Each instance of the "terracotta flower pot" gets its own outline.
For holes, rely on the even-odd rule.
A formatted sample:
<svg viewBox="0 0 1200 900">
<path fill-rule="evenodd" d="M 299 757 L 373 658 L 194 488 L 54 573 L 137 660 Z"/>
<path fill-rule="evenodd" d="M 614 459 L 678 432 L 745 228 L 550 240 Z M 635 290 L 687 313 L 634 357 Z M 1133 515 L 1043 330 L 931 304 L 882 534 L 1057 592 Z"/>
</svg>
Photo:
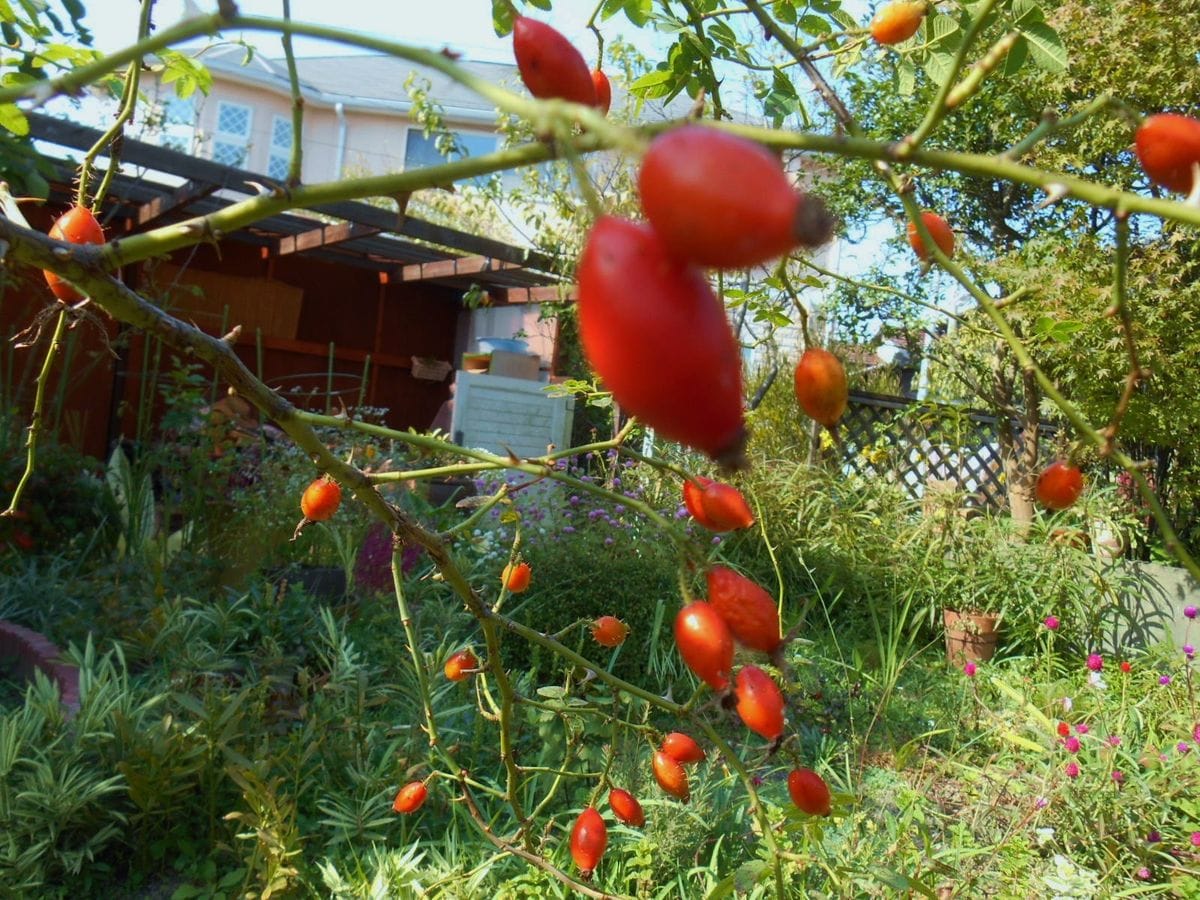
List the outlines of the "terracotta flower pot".
<svg viewBox="0 0 1200 900">
<path fill-rule="evenodd" d="M 989 661 L 995 653 L 998 639 L 997 629 L 998 615 L 985 613 L 981 614 L 961 613 L 951 610 L 944 610 L 943 616 L 944 620 L 947 658 L 952 664 L 961 665 L 966 661 Z"/>
</svg>

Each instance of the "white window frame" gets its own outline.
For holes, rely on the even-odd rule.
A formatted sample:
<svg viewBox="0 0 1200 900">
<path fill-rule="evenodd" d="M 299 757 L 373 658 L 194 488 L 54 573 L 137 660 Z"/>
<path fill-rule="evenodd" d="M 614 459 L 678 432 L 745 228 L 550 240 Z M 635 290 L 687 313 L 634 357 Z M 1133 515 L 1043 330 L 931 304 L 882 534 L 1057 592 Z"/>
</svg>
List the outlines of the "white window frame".
<svg viewBox="0 0 1200 900">
<path fill-rule="evenodd" d="M 289 116 L 282 116 L 277 114 L 272 117 L 270 137 L 270 144 L 266 174 L 271 177 L 281 181 L 287 179 L 295 136 L 292 132 L 293 119 Z M 276 142 L 277 127 L 280 122 L 285 123 L 292 140 L 285 146 Z M 279 167 L 273 172 L 272 167 Z"/>
<path fill-rule="evenodd" d="M 250 144 L 250 139 L 253 129 L 253 107 L 248 105 L 220 99 L 217 104 L 212 146 L 212 157 L 215 161 L 224 162 L 218 158 L 218 144 L 228 145 L 241 150 L 241 160 L 235 166 L 241 168 L 246 168 L 248 163 Z M 246 130 L 244 134 L 233 132 L 223 131 L 220 127 L 222 110 L 226 106 L 244 111 L 246 115 Z"/>
</svg>

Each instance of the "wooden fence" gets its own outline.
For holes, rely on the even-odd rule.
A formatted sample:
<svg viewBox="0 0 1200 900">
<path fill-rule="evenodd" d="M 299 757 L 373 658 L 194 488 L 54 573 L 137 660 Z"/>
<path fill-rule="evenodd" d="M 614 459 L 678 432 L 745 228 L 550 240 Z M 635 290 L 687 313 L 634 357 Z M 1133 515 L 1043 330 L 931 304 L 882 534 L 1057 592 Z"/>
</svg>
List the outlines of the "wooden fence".
<svg viewBox="0 0 1200 900">
<path fill-rule="evenodd" d="M 1007 505 L 999 438 L 1001 427 L 1011 427 L 1018 447 L 1021 441 L 1019 423 L 1005 421 L 980 410 L 866 392 L 853 392 L 841 424 L 845 468 L 865 477 L 884 478 L 900 484 L 913 499 L 920 499 L 931 482 L 953 483 L 953 488 L 974 495 L 977 505 L 997 507 Z M 1055 429 L 1044 425 L 1041 430 L 1043 437 L 1052 435 Z"/>
<path fill-rule="evenodd" d="M 852 392 L 840 426 L 843 443 L 843 466 L 864 477 L 882 477 L 902 485 L 911 498 L 921 499 L 931 481 L 973 495 L 974 505 L 998 508 L 1007 506 L 999 437 L 1002 426 L 1012 428 L 1015 446 L 1019 451 L 1022 441 L 1020 423 L 974 409 L 868 392 Z M 1135 459 L 1153 462 L 1149 472 L 1161 498 L 1164 494 L 1173 455 L 1168 449 L 1129 442 L 1123 446 Z M 1045 459 L 1048 442 L 1057 432 L 1056 426 L 1042 425 L 1038 431 Z M 1099 469 L 1105 479 L 1115 479 L 1119 467 L 1106 464 Z"/>
</svg>

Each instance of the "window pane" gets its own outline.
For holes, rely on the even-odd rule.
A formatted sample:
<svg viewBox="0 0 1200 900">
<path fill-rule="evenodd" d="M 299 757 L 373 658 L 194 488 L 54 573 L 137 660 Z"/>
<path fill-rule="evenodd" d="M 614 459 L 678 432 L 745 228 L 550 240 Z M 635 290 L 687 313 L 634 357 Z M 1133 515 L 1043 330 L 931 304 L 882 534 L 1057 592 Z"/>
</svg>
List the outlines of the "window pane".
<svg viewBox="0 0 1200 900">
<path fill-rule="evenodd" d="M 247 107 L 221 102 L 218 107 L 218 114 L 217 131 L 232 135 L 249 136 L 250 128 L 250 109 Z"/>
<path fill-rule="evenodd" d="M 279 149 L 290 150 L 293 141 L 292 134 L 292 123 L 291 119 L 277 116 L 273 118 L 272 137 L 272 146 Z"/>
<path fill-rule="evenodd" d="M 235 166 L 243 166 L 246 155 L 246 148 L 238 145 L 220 141 L 215 141 L 213 145 L 213 160 L 224 165 Z"/>
<path fill-rule="evenodd" d="M 163 105 L 163 118 L 165 124 L 186 125 L 193 125 L 195 120 L 195 108 L 194 99 L 190 97 L 185 100 L 178 97 L 172 97 Z"/>
<path fill-rule="evenodd" d="M 287 178 L 289 169 L 289 158 L 276 155 L 271 155 L 268 162 L 267 176 L 279 180 L 283 180 Z"/>
<path fill-rule="evenodd" d="M 426 136 L 420 130 L 410 129 L 407 134 L 406 143 L 405 168 L 410 169 L 444 164 L 447 160 L 456 160 L 471 156 L 479 156 L 494 152 L 497 148 L 497 138 L 493 135 L 470 133 L 443 133 L 439 135 Z M 479 184 L 485 183 L 491 176 L 481 176 L 469 180 L 470 183 Z M 446 151 L 445 155 L 440 150 Z"/>
</svg>

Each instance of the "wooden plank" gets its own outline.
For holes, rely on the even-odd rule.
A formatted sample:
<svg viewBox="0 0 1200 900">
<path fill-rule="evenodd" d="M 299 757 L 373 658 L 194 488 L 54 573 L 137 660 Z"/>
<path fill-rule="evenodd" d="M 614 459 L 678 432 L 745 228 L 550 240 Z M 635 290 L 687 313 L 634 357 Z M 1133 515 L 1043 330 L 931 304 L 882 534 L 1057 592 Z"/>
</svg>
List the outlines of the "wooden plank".
<svg viewBox="0 0 1200 900">
<path fill-rule="evenodd" d="M 184 210 L 193 201 L 207 197 L 219 189 L 217 184 L 191 180 L 186 182 L 169 195 L 157 198 L 139 206 L 135 216 L 137 228 L 149 228 L 171 213 Z"/>
<path fill-rule="evenodd" d="M 272 254 L 282 256 L 334 245 L 358 238 L 380 234 L 380 229 L 351 222 L 347 222 L 316 228 L 299 234 L 280 237 Z"/>
<path fill-rule="evenodd" d="M 377 366 L 407 370 L 411 368 L 411 357 L 400 356 L 392 354 L 377 354 L 368 350 L 336 346 L 334 354 L 335 360 L 360 363 L 364 362 L 367 355 L 371 355 L 371 364 L 373 369 Z M 263 347 L 267 349 L 319 357 L 327 361 L 329 354 L 329 345 L 325 343 L 270 337 L 264 335 L 262 339 Z M 254 345 L 254 333 L 247 334 L 245 330 L 239 337 L 238 343 L 242 345 Z"/>
<path fill-rule="evenodd" d="M 437 261 L 404 265 L 401 270 L 401 280 L 412 282 L 469 275 L 493 271 L 523 269 L 522 265 L 485 256 L 470 256 Z"/>
<path fill-rule="evenodd" d="M 512 304 L 523 303 L 535 303 L 559 301 L 560 299 L 570 302 L 575 302 L 578 298 L 578 287 L 574 285 L 565 286 L 560 289 L 560 285 L 545 285 L 531 288 L 510 288 L 506 290 L 490 288 L 492 293 L 503 295 L 505 302 Z"/>
</svg>

